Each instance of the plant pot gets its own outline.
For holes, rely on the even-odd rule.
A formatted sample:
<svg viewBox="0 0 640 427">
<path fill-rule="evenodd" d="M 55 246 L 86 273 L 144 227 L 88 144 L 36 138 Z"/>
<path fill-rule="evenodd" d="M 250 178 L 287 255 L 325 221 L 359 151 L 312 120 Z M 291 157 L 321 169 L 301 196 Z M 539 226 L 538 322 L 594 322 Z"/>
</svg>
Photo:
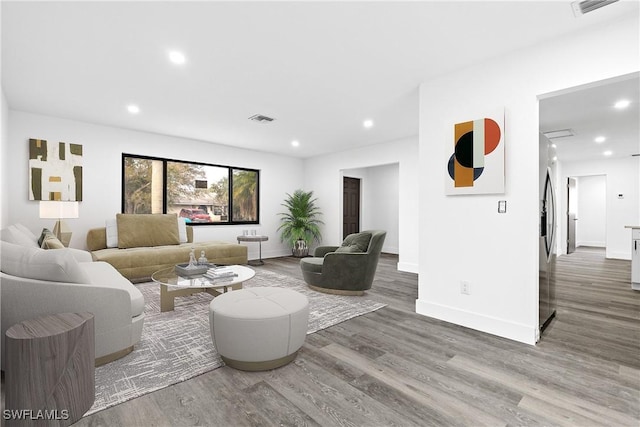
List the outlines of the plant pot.
<svg viewBox="0 0 640 427">
<path fill-rule="evenodd" d="M 300 258 L 308 256 L 309 250 L 306 241 L 301 239 L 296 241 L 293 248 L 292 249 L 292 253 L 294 257 L 298 257 Z"/>
</svg>

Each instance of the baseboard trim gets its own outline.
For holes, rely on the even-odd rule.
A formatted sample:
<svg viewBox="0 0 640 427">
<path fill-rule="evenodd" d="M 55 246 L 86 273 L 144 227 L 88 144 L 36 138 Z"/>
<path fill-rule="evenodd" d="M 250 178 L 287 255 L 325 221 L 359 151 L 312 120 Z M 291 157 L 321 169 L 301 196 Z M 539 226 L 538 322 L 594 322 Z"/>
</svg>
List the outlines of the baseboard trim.
<svg viewBox="0 0 640 427">
<path fill-rule="evenodd" d="M 492 317 L 447 306 L 432 303 L 418 299 L 416 302 L 416 313 L 472 329 L 498 336 L 531 345 L 535 345 L 537 338 L 537 327 L 535 327 Z"/>
<path fill-rule="evenodd" d="M 419 272 L 419 268 L 418 264 L 402 262 L 398 262 L 397 264 L 397 268 L 399 271 L 413 273 L 418 274 Z"/>
<path fill-rule="evenodd" d="M 605 255 L 607 259 L 613 259 L 626 260 L 631 261 L 631 254 L 629 253 L 621 252 L 607 251 Z"/>
</svg>

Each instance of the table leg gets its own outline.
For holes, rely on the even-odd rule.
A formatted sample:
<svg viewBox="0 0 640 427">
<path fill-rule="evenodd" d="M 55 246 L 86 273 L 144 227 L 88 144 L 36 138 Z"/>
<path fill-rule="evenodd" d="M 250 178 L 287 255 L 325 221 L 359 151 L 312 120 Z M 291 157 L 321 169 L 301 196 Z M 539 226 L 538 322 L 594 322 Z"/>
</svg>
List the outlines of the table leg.
<svg viewBox="0 0 640 427">
<path fill-rule="evenodd" d="M 173 311 L 175 307 L 175 297 L 184 296 L 190 296 L 196 293 L 201 292 L 205 289 L 201 288 L 186 288 L 173 290 L 169 290 L 167 285 L 161 284 L 160 300 L 161 312 Z"/>
<path fill-rule="evenodd" d="M 249 265 L 256 266 L 264 265 L 264 262 L 262 261 L 261 250 L 261 241 L 259 241 L 259 260 L 253 260 L 248 262 Z"/>
<path fill-rule="evenodd" d="M 161 312 L 172 311 L 174 310 L 174 296 L 169 293 L 167 285 L 160 285 L 160 298 Z"/>
</svg>

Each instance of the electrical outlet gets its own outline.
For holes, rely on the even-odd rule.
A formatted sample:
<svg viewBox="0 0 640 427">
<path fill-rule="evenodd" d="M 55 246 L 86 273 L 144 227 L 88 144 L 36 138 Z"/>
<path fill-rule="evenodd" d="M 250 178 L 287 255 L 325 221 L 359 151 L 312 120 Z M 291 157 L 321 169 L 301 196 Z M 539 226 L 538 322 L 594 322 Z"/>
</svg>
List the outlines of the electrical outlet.
<svg viewBox="0 0 640 427">
<path fill-rule="evenodd" d="M 469 295 L 470 293 L 470 285 L 468 281 L 461 281 L 461 285 L 460 290 L 461 294 Z"/>
</svg>

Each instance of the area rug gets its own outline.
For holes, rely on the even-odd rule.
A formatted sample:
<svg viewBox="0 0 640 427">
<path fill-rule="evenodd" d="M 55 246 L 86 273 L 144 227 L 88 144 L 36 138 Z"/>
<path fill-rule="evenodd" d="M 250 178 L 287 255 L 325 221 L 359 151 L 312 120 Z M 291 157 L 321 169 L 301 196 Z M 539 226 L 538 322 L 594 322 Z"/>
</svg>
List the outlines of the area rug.
<svg viewBox="0 0 640 427">
<path fill-rule="evenodd" d="M 212 296 L 203 292 L 189 297 L 176 298 L 174 311 L 160 314 L 159 285 L 151 282 L 137 285 L 145 297 L 145 321 L 141 340 L 129 355 L 96 369 L 96 392 L 95 403 L 86 415 L 91 414 L 123 402 L 189 379 L 224 365 L 212 342 L 209 326 L 208 311 Z M 244 283 L 244 288 L 263 286 L 285 287 L 303 293 L 308 297 L 310 311 L 308 334 L 324 329 L 350 319 L 383 308 L 385 304 L 372 301 L 364 297 L 330 295 L 309 290 L 305 283 L 298 279 L 258 269 L 254 278 Z"/>
</svg>

